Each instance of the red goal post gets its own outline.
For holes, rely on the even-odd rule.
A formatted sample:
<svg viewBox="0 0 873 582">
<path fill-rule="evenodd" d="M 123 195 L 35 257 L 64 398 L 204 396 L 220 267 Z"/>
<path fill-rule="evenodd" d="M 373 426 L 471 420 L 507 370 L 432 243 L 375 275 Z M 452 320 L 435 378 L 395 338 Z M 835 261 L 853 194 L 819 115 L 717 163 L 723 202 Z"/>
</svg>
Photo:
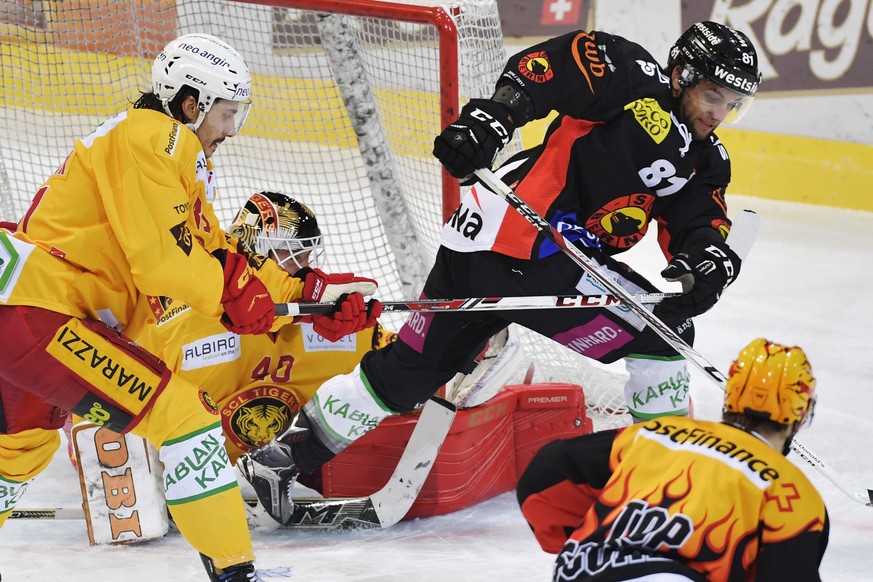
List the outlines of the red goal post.
<svg viewBox="0 0 873 582">
<path fill-rule="evenodd" d="M 496 0 L 433 0 L 382 2 L 371 0 L 148 0 L 131 4 L 100 0 L 84 0 L 74 3 L 44 3 L 0 4 L 0 33 L 5 47 L 0 56 L 5 81 L 0 93 L 0 213 L 11 220 L 22 216 L 33 194 L 65 158 L 75 140 L 88 135 L 99 123 L 126 107 L 148 88 L 151 63 L 159 48 L 175 36 L 195 32 L 213 33 L 233 45 L 244 56 L 252 71 L 254 106 L 242 133 L 221 145 L 215 156 L 219 186 L 216 211 L 226 225 L 249 194 L 269 188 L 298 198 L 316 211 L 329 245 L 327 269 L 364 272 L 379 280 L 385 299 L 416 298 L 435 254 L 440 227 L 459 202 L 459 187 L 430 154 L 434 136 L 457 116 L 460 102 L 490 95 L 506 59 Z"/>
<path fill-rule="evenodd" d="M 290 8 L 337 13 L 355 16 L 384 18 L 397 21 L 432 25 L 438 31 L 439 51 L 440 105 L 439 111 L 442 129 L 457 119 L 460 110 L 458 76 L 458 28 L 451 15 L 458 16 L 461 5 L 447 6 L 427 6 L 389 2 L 378 0 L 231 0 L 244 3 L 267 5 L 283 8 Z M 448 219 L 460 201 L 459 194 L 460 188 L 456 179 L 443 169 L 442 184 L 443 199 L 442 208 L 442 216 L 444 221 Z"/>
<path fill-rule="evenodd" d="M 254 104 L 243 132 L 221 144 L 213 158 L 218 184 L 215 211 L 225 227 L 248 196 L 260 190 L 280 191 L 311 206 L 325 234 L 327 249 L 326 271 L 353 271 L 379 280 L 379 298 L 388 301 L 416 299 L 436 253 L 442 223 L 458 205 L 458 185 L 431 155 L 433 139 L 457 114 L 467 99 L 489 97 L 507 59 L 495 0 L 151 0 L 129 3 L 100 0 L 31 3 L 17 0 L 0 4 L 0 66 L 5 76 L 0 90 L 0 220 L 19 220 L 42 182 L 63 162 L 74 144 L 149 89 L 149 70 L 159 48 L 176 36 L 200 31 L 221 37 L 240 51 L 252 71 Z M 539 335 L 519 329 L 527 357 L 536 362 L 535 381 L 568 381 L 586 386 L 586 402 L 610 413 L 623 411 L 621 380 L 593 378 L 591 362 Z M 398 330 L 404 317 L 385 316 L 386 326 Z M 518 134 L 501 155 L 510 155 L 521 148 Z"/>
</svg>

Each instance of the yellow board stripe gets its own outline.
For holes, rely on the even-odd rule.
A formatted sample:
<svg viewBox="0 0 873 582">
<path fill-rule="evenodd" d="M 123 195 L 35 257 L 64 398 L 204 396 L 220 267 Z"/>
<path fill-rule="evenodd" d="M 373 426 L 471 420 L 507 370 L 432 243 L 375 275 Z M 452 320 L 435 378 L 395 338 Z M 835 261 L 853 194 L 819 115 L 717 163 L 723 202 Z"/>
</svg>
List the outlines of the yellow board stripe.
<svg viewBox="0 0 873 582">
<path fill-rule="evenodd" d="M 873 146 L 741 130 L 722 127 L 718 133 L 731 154 L 733 173 L 729 193 L 868 211 L 873 211 L 873 198 L 866 193 L 873 179 Z M 7 72 L 0 87 L 0 107 L 26 107 L 76 115 L 86 114 L 106 118 L 127 107 L 136 94 L 130 94 L 130 79 L 137 79 L 141 88 L 147 87 L 150 62 L 139 58 L 71 51 L 44 44 L 4 43 L 0 55 L 0 69 Z M 254 75 L 255 103 L 243 134 L 270 139 L 315 142 L 350 148 L 356 147 L 355 135 L 347 121 L 344 105 L 335 87 L 320 80 Z M 437 135 L 436 122 L 424 127 L 414 113 L 425 107 L 433 111 L 438 110 L 438 95 L 422 91 L 393 93 L 391 110 L 381 113 L 386 132 L 398 154 L 425 158 L 430 156 L 430 139 L 422 139 L 422 134 Z M 527 124 L 521 131 L 523 143 L 529 146 L 539 143 L 550 118 Z"/>
<path fill-rule="evenodd" d="M 39 109 L 61 114 L 89 115 L 105 119 L 126 108 L 138 97 L 137 90 L 147 90 L 151 62 L 146 59 L 61 49 L 45 44 L 18 43 L 5 45 L 0 53 L 0 70 L 8 71 L 0 88 L 0 107 Z M 242 134 L 270 139 L 317 142 L 336 147 L 357 148 L 357 142 L 341 97 L 335 85 L 319 79 L 306 79 L 255 74 L 253 78 L 253 109 Z M 439 112 L 439 95 L 435 92 L 405 90 L 388 92 L 383 90 L 383 103 L 391 105 L 381 109 L 381 120 L 395 149 L 404 155 L 430 156 L 431 137 L 439 131 L 437 116 L 428 121 L 419 113 L 424 108 Z M 378 97 L 380 89 L 373 89 Z"/>
<path fill-rule="evenodd" d="M 873 181 L 873 146 L 828 140 L 722 128 L 717 132 L 731 156 L 733 174 L 729 192 L 778 200 L 799 202 L 873 212 L 873 198 L 869 194 L 870 185 Z"/>
<path fill-rule="evenodd" d="M 799 202 L 873 212 L 873 197 L 868 194 L 873 178 L 873 146 L 868 145 L 733 129 L 722 126 L 717 133 L 727 148 L 732 161 L 732 180 L 727 193 L 779 200 Z M 526 148 L 537 145 L 553 116 L 530 123 L 521 129 L 522 140 Z"/>
</svg>

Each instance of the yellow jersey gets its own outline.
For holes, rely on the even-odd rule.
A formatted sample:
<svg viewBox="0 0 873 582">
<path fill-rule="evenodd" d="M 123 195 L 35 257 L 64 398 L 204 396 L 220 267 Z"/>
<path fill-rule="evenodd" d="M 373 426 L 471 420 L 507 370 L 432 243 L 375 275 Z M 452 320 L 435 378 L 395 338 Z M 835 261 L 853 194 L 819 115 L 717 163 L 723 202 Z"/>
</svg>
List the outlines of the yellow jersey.
<svg viewBox="0 0 873 582">
<path fill-rule="evenodd" d="M 222 231 L 212 206 L 216 193 L 216 176 L 195 132 L 161 112 L 133 108 L 110 119 L 85 138 L 75 142 L 73 151 L 39 190 L 14 234 L 0 230 L 0 303 L 35 306 L 81 318 L 98 319 L 122 331 L 132 317 L 140 293 L 172 297 L 215 319 L 222 314 L 223 271 L 220 262 L 209 254 L 222 247 L 236 251 L 235 242 Z M 302 281 L 289 276 L 275 264 L 255 255 L 248 260 L 278 303 L 301 297 Z"/>
<path fill-rule="evenodd" d="M 148 350 L 162 357 L 170 369 L 197 386 L 206 390 L 217 403 L 227 441 L 227 447 L 232 460 L 247 450 L 264 444 L 281 432 L 297 411 L 308 401 L 323 382 L 337 375 L 351 372 L 366 352 L 383 347 L 396 336 L 379 325 L 347 336 L 336 342 L 330 342 L 314 331 L 309 323 L 284 324 L 276 333 L 240 336 L 226 330 L 217 319 L 203 316 L 184 304 L 158 297 L 149 297 L 140 303 L 129 334 Z"/>
<path fill-rule="evenodd" d="M 542 467 L 523 477 L 522 509 L 543 549 L 558 554 L 554 579 L 582 579 L 604 571 L 640 576 L 662 572 L 682 572 L 692 579 L 728 581 L 762 580 L 819 580 L 818 569 L 828 541 L 829 521 L 824 501 L 804 473 L 761 437 L 726 424 L 679 417 L 661 417 L 641 424 L 552 443 L 550 475 Z"/>
</svg>

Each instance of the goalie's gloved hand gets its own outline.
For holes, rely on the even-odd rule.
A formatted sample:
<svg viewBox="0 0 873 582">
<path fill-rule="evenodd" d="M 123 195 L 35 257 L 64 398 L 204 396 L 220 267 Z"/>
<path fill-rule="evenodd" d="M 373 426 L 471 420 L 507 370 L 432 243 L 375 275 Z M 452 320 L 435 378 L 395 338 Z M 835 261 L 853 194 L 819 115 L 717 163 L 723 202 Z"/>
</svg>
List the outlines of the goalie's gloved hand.
<svg viewBox="0 0 873 582">
<path fill-rule="evenodd" d="M 514 127 L 510 119 L 508 110 L 502 105 L 489 99 L 472 99 L 464 106 L 458 119 L 435 138 L 433 153 L 453 177 L 463 179 L 473 174 L 475 170 L 490 167 L 498 151 L 508 143 Z"/>
<path fill-rule="evenodd" d="M 724 242 L 707 242 L 704 247 L 677 254 L 660 274 L 668 281 L 680 281 L 683 286 L 683 294 L 676 297 L 667 298 L 655 306 L 654 314 L 659 317 L 669 316 L 674 317 L 694 317 L 707 311 L 715 305 L 724 289 L 734 281 L 740 270 L 741 258 Z"/>
<path fill-rule="evenodd" d="M 257 334 L 266 333 L 272 325 L 275 317 L 275 305 L 267 289 L 251 270 L 245 257 L 237 253 L 230 252 L 220 248 L 212 253 L 223 266 L 224 289 L 220 300 L 225 311 L 220 320 L 226 329 L 237 334 Z"/>
<path fill-rule="evenodd" d="M 335 303 L 334 312 L 330 315 L 314 315 L 307 318 L 312 322 L 314 331 L 329 341 L 335 342 L 349 334 L 355 333 L 374 326 L 382 311 L 382 303 L 376 299 L 370 299 L 367 303 L 360 293 L 342 294 Z"/>
<path fill-rule="evenodd" d="M 357 276 L 351 273 L 326 273 L 316 268 L 305 267 L 293 275 L 305 283 L 301 300 L 305 302 L 336 302 L 343 294 L 359 293 L 366 296 L 373 294 L 379 285 L 373 279 Z"/>
</svg>

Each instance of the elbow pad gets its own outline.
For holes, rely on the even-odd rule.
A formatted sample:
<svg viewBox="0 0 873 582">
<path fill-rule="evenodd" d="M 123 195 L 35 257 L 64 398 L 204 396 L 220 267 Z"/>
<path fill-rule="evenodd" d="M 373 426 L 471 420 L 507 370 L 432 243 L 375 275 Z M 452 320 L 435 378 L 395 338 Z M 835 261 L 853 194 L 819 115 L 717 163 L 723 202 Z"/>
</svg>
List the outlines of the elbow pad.
<svg viewBox="0 0 873 582">
<path fill-rule="evenodd" d="M 509 111 L 513 125 L 517 128 L 534 119 L 535 113 L 532 101 L 527 92 L 514 84 L 506 82 L 498 86 L 491 100 L 501 104 Z"/>
</svg>

